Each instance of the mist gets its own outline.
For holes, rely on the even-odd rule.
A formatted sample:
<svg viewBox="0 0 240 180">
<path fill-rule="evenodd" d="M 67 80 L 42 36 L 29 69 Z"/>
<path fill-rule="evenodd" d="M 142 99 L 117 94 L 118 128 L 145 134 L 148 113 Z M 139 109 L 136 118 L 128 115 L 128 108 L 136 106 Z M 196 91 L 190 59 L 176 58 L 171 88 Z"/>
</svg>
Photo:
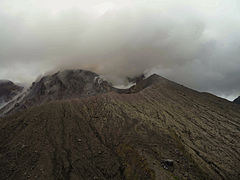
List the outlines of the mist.
<svg viewBox="0 0 240 180">
<path fill-rule="evenodd" d="M 110 1 L 100 0 L 82 1 L 84 0 L 49 1 L 1 0 L 0 5 L 0 79 L 7 79 L 23 83 L 30 83 L 43 74 L 63 69 L 77 68 L 91 70 L 105 77 L 117 85 L 124 83 L 125 78 L 136 76 L 142 73 L 149 74 L 155 73 L 197 90 L 210 92 L 221 96 L 231 98 L 240 94 L 240 2 L 236 0 L 214 0 L 210 1 L 204 0 L 184 0 L 180 2 L 172 0 L 131 0 L 114 0 Z"/>
</svg>

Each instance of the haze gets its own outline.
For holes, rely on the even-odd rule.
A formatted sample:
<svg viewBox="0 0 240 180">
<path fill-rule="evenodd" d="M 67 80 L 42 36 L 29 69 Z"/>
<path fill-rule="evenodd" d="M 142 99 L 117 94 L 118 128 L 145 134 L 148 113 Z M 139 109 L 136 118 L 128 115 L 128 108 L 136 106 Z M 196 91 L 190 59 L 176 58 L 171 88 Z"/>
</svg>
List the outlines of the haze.
<svg viewBox="0 0 240 180">
<path fill-rule="evenodd" d="M 184 0 L 180 1 L 172 0 L 90 0 L 86 1 L 80 0 L 44 0 L 40 1 L 32 0 L 0 0 L 0 79 L 9 79 L 16 82 L 25 83 L 30 83 L 43 73 L 68 68 L 78 68 L 92 70 L 106 77 L 116 84 L 122 83 L 127 76 L 135 76 L 144 73 L 148 74 L 157 73 L 165 77 L 192 88 L 202 91 L 206 91 L 230 99 L 240 95 L 240 0 Z"/>
</svg>

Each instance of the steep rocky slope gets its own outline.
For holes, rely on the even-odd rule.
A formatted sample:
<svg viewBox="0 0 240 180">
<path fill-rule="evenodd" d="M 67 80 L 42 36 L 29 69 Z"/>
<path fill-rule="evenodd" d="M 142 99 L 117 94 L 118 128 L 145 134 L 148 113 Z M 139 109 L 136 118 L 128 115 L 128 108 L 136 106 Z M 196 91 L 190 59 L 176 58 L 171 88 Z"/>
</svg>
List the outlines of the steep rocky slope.
<svg viewBox="0 0 240 180">
<path fill-rule="evenodd" d="M 240 104 L 240 96 L 234 100 L 233 103 L 238 104 Z"/>
<path fill-rule="evenodd" d="M 215 179 L 236 180 L 240 178 L 240 110 L 238 106 L 230 102 L 207 93 L 201 93 L 187 88 L 156 75 L 141 81 L 135 86 L 126 91 L 112 91 L 102 94 L 97 94 L 90 97 L 83 97 L 51 102 L 36 106 L 0 119 L 0 179 L 60 179 L 73 180 L 81 179 L 85 180 L 102 179 L 131 180 L 138 179 L 146 180 L 157 179 L 161 180 L 170 179 Z"/>
<path fill-rule="evenodd" d="M 0 108 L 15 97 L 18 94 L 23 90 L 23 87 L 17 85 L 10 81 L 6 80 L 0 80 Z"/>
<path fill-rule="evenodd" d="M 74 98 L 93 96 L 93 95 L 100 94 L 111 91 L 113 89 L 108 82 L 101 79 L 100 76 L 95 73 L 89 71 L 83 70 L 64 70 L 66 71 L 61 71 L 54 74 L 48 75 L 43 77 L 38 81 L 34 82 L 30 88 L 26 92 L 22 93 L 20 97 L 14 101 L 13 101 L 0 110 L 0 114 L 4 115 L 12 113 L 16 111 L 22 110 L 32 106 L 41 104 L 55 100 Z"/>
</svg>

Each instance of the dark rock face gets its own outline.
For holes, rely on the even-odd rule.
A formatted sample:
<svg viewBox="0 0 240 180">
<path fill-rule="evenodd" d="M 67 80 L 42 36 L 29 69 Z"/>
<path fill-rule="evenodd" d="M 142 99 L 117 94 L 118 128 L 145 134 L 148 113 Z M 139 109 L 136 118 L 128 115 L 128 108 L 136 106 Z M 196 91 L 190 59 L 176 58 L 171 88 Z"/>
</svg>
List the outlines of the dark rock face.
<svg viewBox="0 0 240 180">
<path fill-rule="evenodd" d="M 0 111 L 0 114 L 7 114 L 22 110 L 32 106 L 56 100 L 68 99 L 79 98 L 87 97 L 108 92 L 113 90 L 111 84 L 101 79 L 100 76 L 95 73 L 89 71 L 83 70 L 65 70 L 51 75 L 45 76 L 38 81 L 33 83 L 29 90 L 20 98 L 14 102 L 13 102 Z"/>
<path fill-rule="evenodd" d="M 100 82 L 95 85 L 97 76 L 93 73 L 88 74 L 88 80 L 81 79 L 87 73 L 82 71 L 58 74 L 45 77 L 34 84 L 24 100 L 25 105 L 29 101 L 34 102 L 34 98 L 42 104 L 29 104 L 28 109 L 0 118 L 0 179 L 19 180 L 31 179 L 50 180 L 90 180 L 95 179 L 108 180 L 151 180 L 166 179 L 170 180 L 183 179 L 205 180 L 220 179 L 236 180 L 240 179 L 240 162 L 239 158 L 240 150 L 239 144 L 240 140 L 240 110 L 237 106 L 230 102 L 207 93 L 201 93 L 190 89 L 156 75 L 138 81 L 136 85 L 124 92 L 113 88 L 106 82 Z M 86 92 L 90 91 L 90 95 Z"/>
<path fill-rule="evenodd" d="M 233 103 L 238 104 L 240 104 L 240 96 L 234 100 Z"/>
<path fill-rule="evenodd" d="M 23 87 L 21 87 L 17 85 L 16 86 L 13 82 L 5 80 L 0 80 L 0 106 L 8 102 L 19 93 L 23 90 Z"/>
<path fill-rule="evenodd" d="M 66 71 L 59 72 L 55 74 L 43 77 L 40 81 L 33 84 L 31 88 L 31 92 L 29 94 L 29 98 L 33 98 L 37 97 L 40 99 L 62 99 L 85 97 L 92 96 L 101 93 L 108 92 L 111 88 L 110 84 L 108 82 L 104 81 L 96 74 L 92 72 L 83 70 L 64 70 Z"/>
</svg>

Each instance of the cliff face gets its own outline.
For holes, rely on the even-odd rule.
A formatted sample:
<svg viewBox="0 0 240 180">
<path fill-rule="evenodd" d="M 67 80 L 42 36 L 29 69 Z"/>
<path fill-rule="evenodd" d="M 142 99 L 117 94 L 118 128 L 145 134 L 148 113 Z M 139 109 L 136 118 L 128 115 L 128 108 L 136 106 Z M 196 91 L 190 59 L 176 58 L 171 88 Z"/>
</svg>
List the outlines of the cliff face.
<svg viewBox="0 0 240 180">
<path fill-rule="evenodd" d="M 236 180 L 240 178 L 239 170 L 240 166 L 240 110 L 237 105 L 207 93 L 202 93 L 192 90 L 161 77 L 154 75 L 141 81 L 127 91 L 121 91 L 115 90 L 90 96 L 71 99 L 59 100 L 32 107 L 25 110 L 0 119 L 0 179 L 73 179 L 81 179 L 85 180 L 102 179 L 130 180 L 173 179 L 229 179 Z"/>
</svg>

